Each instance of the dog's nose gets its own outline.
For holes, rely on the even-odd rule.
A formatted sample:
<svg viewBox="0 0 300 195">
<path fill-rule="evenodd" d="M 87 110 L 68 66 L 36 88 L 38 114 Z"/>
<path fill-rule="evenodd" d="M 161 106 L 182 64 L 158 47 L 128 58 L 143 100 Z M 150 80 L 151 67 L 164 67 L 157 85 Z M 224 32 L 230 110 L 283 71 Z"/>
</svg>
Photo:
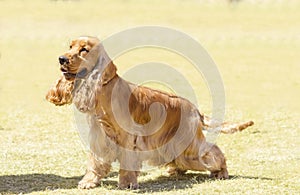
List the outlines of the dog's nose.
<svg viewBox="0 0 300 195">
<path fill-rule="evenodd" d="M 59 63 L 62 65 L 69 62 L 68 58 L 65 56 L 60 56 L 59 59 Z"/>
</svg>

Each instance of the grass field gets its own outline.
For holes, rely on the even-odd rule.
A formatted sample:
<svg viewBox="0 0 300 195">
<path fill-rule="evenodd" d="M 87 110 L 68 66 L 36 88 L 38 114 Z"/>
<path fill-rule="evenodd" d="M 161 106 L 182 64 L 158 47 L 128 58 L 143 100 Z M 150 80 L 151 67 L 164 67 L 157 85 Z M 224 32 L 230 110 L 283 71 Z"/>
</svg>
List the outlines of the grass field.
<svg viewBox="0 0 300 195">
<path fill-rule="evenodd" d="M 250 1 L 245 0 L 237 4 L 229 4 L 225 1 L 185 1 L 173 0 L 157 1 L 110 0 L 98 1 L 94 0 L 78 1 L 31 1 L 1 0 L 0 6 L 0 194 L 136 194 L 140 193 L 153 194 L 300 194 L 300 124 L 300 78 L 300 1 Z M 76 130 L 72 106 L 56 107 L 47 102 L 44 97 L 48 89 L 58 77 L 59 73 L 57 57 L 67 50 L 70 39 L 82 35 L 93 35 L 103 39 L 119 31 L 141 25 L 159 25 L 177 29 L 188 34 L 200 42 L 212 57 L 216 63 L 222 76 L 226 93 L 226 120 L 242 121 L 250 119 L 255 121 L 255 125 L 244 132 L 236 134 L 219 136 L 217 142 L 227 157 L 230 180 L 211 180 L 206 173 L 189 172 L 184 176 L 168 178 L 163 168 L 157 168 L 143 173 L 140 177 L 140 189 L 133 191 L 116 190 L 118 174 L 116 169 L 104 180 L 101 186 L 91 190 L 78 190 L 77 185 L 85 171 L 87 154 Z M 207 113 L 211 113 L 211 98 L 203 79 L 190 76 L 193 70 L 185 68 L 185 60 L 169 52 L 147 48 L 129 52 L 115 61 L 121 74 L 132 65 L 142 62 L 157 59 L 167 62 L 180 69 L 193 85 L 200 103 L 201 110 Z"/>
</svg>

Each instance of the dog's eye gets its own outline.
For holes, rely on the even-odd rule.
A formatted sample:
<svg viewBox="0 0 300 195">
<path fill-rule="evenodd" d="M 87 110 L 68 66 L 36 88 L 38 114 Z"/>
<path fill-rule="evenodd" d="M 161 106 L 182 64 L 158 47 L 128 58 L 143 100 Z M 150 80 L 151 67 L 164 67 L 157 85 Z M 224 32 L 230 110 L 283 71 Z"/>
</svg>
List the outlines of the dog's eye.
<svg viewBox="0 0 300 195">
<path fill-rule="evenodd" d="M 72 49 L 72 45 L 70 45 L 69 48 Z"/>
<path fill-rule="evenodd" d="M 80 49 L 79 53 L 80 51 L 80 53 L 83 52 L 88 52 L 90 51 L 85 48 L 81 48 L 83 49 Z"/>
</svg>

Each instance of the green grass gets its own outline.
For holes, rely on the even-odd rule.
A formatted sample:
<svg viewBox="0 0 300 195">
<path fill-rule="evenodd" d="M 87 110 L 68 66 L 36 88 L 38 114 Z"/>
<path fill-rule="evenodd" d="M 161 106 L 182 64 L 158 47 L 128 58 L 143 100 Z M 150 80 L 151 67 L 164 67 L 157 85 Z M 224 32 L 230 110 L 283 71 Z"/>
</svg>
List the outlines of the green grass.
<svg viewBox="0 0 300 195">
<path fill-rule="evenodd" d="M 229 5 L 221 1 L 214 3 L 172 0 L 160 1 L 134 1 L 130 0 L 102 1 L 5 1 L 0 1 L 0 160 L 0 194 L 16 194 L 20 193 L 43 194 L 125 194 L 129 193 L 166 194 L 300 194 L 300 189 L 299 112 L 300 82 L 299 78 L 300 68 L 300 11 L 300 2 L 294 1 L 259 3 L 250 3 L 246 0 L 236 5 Z M 78 190 L 77 184 L 84 172 L 87 158 L 86 151 L 76 130 L 72 106 L 59 108 L 52 105 L 43 98 L 45 94 L 59 74 L 57 57 L 67 49 L 69 40 L 80 35 L 95 35 L 102 39 L 122 30 L 141 25 L 160 25 L 178 29 L 194 37 L 205 47 L 217 64 L 223 78 L 226 94 L 226 119 L 239 121 L 251 119 L 255 121 L 255 126 L 242 133 L 219 136 L 217 142 L 227 157 L 230 176 L 229 180 L 209 180 L 206 173 L 189 172 L 186 176 L 167 178 L 164 168 L 154 168 L 140 175 L 140 189 L 132 192 L 117 190 L 117 168 L 103 181 L 102 186 L 92 190 Z M 203 79 L 199 77 L 193 77 L 193 70 L 184 68 L 190 65 L 184 59 L 169 52 L 147 48 L 133 51 L 125 54 L 115 61 L 121 74 L 134 64 L 157 59 L 171 64 L 183 73 L 193 85 L 200 103 L 201 110 L 207 113 L 211 113 L 211 97 Z"/>
</svg>

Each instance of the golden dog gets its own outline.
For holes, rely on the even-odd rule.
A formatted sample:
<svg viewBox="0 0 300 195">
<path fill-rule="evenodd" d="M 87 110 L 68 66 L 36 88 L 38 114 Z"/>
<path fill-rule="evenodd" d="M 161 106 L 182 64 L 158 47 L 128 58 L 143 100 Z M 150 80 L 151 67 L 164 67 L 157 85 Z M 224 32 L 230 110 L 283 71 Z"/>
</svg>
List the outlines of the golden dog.
<svg viewBox="0 0 300 195">
<path fill-rule="evenodd" d="M 205 118 L 194 105 L 184 98 L 129 83 L 118 76 L 116 67 L 108 56 L 99 40 L 94 37 L 81 37 L 71 42 L 70 50 L 59 58 L 62 75 L 55 85 L 47 92 L 46 99 L 56 105 L 62 105 L 74 103 L 78 110 L 87 114 L 90 126 L 89 135 L 89 140 L 91 152 L 86 174 L 79 183 L 79 188 L 93 188 L 100 184 L 100 180 L 108 174 L 111 167 L 111 163 L 117 160 L 120 162 L 119 183 L 119 188 L 130 188 L 134 189 L 138 187 L 137 178 L 142 162 L 146 161 L 152 165 L 167 165 L 169 174 L 176 174 L 183 173 L 188 170 L 204 171 L 209 170 L 213 178 L 224 179 L 228 178 L 228 174 L 225 157 L 221 151 L 216 145 L 206 142 L 202 129 L 210 126 L 205 122 Z M 226 133 L 231 133 L 242 130 L 252 125 L 252 121 L 245 123 L 229 125 L 224 122 L 221 132 Z"/>
</svg>

